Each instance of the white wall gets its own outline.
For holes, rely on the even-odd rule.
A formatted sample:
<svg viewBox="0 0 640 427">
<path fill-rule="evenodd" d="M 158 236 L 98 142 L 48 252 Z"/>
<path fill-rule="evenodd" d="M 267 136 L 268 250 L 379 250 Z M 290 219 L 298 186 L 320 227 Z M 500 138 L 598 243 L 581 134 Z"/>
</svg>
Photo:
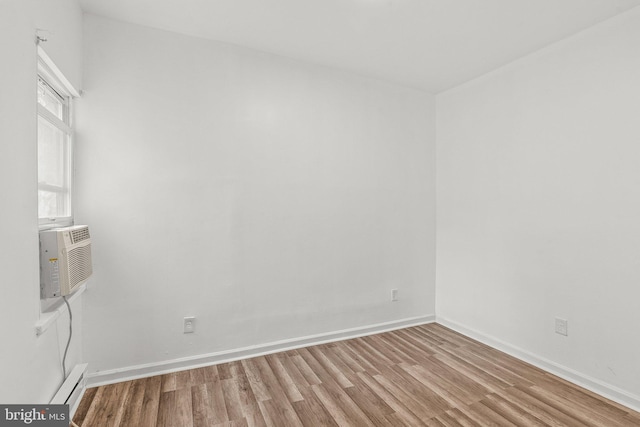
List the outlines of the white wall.
<svg viewBox="0 0 640 427">
<path fill-rule="evenodd" d="M 79 110 L 79 221 L 90 223 L 94 240 L 95 280 L 85 299 L 85 354 L 92 371 L 111 370 L 414 317 L 434 314 L 435 210 L 435 117 L 433 96 L 423 92 L 225 44 L 202 40 L 86 15 L 85 20 L 85 92 Z M 182 317 L 197 316 L 197 333 L 182 334 Z M 399 288 L 400 302 L 390 303 L 390 289 Z"/>
<path fill-rule="evenodd" d="M 1 190 L 0 231 L 3 241 L 0 251 L 0 266 L 2 273 L 2 297 L 0 301 L 0 320 L 2 341 L 0 357 L 0 403 L 48 403 L 62 381 L 61 361 L 68 334 L 68 318 L 65 314 L 40 337 L 35 336 L 35 325 L 39 318 L 39 287 L 36 140 L 36 58 L 35 28 L 48 28 L 53 31 L 49 36 L 50 55 L 76 84 L 81 76 L 81 52 L 77 40 L 81 40 L 81 13 L 77 2 L 69 0 L 43 1 L 3 0 L 0 4 L 0 55 L 3 59 L 0 68 L 2 91 L 0 98 L 0 178 L 4 184 Z M 78 299 L 74 304 L 74 325 L 78 332 L 72 342 L 67 363 L 71 369 L 81 358 L 81 335 L 82 307 Z"/>
<path fill-rule="evenodd" d="M 503 342 L 635 396 L 640 396 L 640 343 L 638 339 L 640 288 L 640 87 L 640 8 L 636 9 L 474 81 L 437 96 L 437 317 Z M 554 317 L 569 319 L 569 337 L 563 337 L 554 333 Z"/>
</svg>

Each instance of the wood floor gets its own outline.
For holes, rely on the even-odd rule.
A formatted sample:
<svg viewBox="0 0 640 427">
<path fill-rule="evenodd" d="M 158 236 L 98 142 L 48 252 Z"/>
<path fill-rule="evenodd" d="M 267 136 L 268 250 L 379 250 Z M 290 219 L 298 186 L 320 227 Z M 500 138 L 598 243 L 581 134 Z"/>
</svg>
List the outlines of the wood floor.
<svg viewBox="0 0 640 427">
<path fill-rule="evenodd" d="M 129 427 L 274 426 L 462 426 L 640 426 L 640 414 L 454 332 L 438 324 L 430 324 L 376 335 L 306 348 L 240 361 L 88 389 L 73 419 L 80 427 Z"/>
</svg>

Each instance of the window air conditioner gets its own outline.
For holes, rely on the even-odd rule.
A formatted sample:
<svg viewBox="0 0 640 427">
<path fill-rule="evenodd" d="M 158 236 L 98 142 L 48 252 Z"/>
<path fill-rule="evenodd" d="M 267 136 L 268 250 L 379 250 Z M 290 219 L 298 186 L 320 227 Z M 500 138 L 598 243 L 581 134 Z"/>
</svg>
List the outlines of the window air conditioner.
<svg viewBox="0 0 640 427">
<path fill-rule="evenodd" d="M 92 272 L 91 241 L 88 226 L 83 225 L 53 229 L 40 232 L 40 247 L 41 299 L 57 297 L 69 295 L 79 288 L 91 276 Z"/>
</svg>

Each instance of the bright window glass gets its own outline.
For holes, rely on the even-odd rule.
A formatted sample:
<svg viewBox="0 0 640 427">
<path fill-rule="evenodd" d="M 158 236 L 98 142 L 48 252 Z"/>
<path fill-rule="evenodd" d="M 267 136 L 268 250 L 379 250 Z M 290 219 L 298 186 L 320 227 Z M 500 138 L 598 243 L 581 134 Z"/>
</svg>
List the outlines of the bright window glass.
<svg viewBox="0 0 640 427">
<path fill-rule="evenodd" d="M 57 93 L 42 77 L 39 77 L 38 82 L 38 104 L 44 107 L 59 119 L 64 121 L 65 98 Z"/>
<path fill-rule="evenodd" d="M 72 132 L 70 121 L 69 106 L 70 98 L 56 90 L 40 76 L 38 82 L 38 212 L 41 225 L 52 224 L 65 224 L 71 221 L 72 212 L 71 207 Z"/>
</svg>

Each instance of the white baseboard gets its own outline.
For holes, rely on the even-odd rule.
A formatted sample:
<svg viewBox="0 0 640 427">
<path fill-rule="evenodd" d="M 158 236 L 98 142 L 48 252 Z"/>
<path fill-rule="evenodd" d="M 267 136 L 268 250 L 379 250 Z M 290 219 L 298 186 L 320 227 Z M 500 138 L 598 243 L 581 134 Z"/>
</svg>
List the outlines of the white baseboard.
<svg viewBox="0 0 640 427">
<path fill-rule="evenodd" d="M 69 404 L 69 416 L 72 420 L 75 412 L 79 405 L 86 390 L 86 382 L 87 384 L 86 373 L 88 368 L 88 364 L 77 364 L 65 380 L 57 392 L 51 400 L 50 404 Z"/>
<path fill-rule="evenodd" d="M 253 346 L 165 361 L 134 366 L 87 374 L 87 387 L 93 387 L 173 372 L 205 366 L 229 362 L 294 349 L 331 342 L 339 341 L 409 327 L 435 322 L 435 315 L 426 315 L 365 326 L 296 338 L 277 341 Z"/>
<path fill-rule="evenodd" d="M 583 374 L 544 358 L 490 336 L 447 319 L 438 316 L 436 322 L 464 335 L 526 362 L 577 385 L 623 405 L 635 411 L 640 412 L 640 396 L 635 395 L 599 380 Z"/>
</svg>

